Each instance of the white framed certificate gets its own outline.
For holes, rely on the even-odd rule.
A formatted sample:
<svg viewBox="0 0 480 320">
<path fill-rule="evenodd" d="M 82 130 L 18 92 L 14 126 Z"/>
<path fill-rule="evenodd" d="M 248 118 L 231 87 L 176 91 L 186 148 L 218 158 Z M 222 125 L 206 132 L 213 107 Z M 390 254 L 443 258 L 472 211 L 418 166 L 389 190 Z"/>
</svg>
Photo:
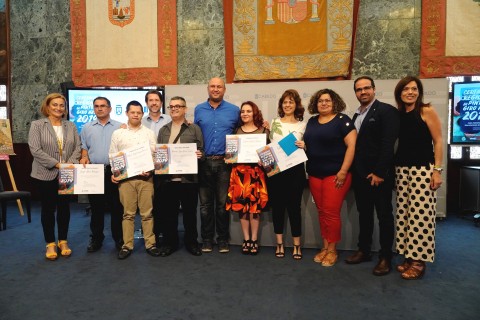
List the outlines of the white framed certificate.
<svg viewBox="0 0 480 320">
<path fill-rule="evenodd" d="M 259 134 L 248 134 L 226 135 L 226 144 L 225 163 L 258 163 L 259 159 L 258 155 L 256 150 L 266 145 L 267 139 L 266 133 Z"/>
<path fill-rule="evenodd" d="M 109 155 L 112 174 L 117 180 L 121 180 L 142 174 L 142 173 L 150 171 L 154 169 L 153 159 L 149 143 L 144 143 L 128 148 L 117 153 L 111 154 Z"/>
<path fill-rule="evenodd" d="M 73 194 L 104 194 L 104 165 L 100 164 L 89 164 L 85 165 L 79 164 L 61 164 L 59 172 L 59 185 L 58 194 L 62 195 Z"/>
<path fill-rule="evenodd" d="M 278 142 L 273 142 L 264 147 L 260 148 L 256 151 L 260 160 L 260 161 L 266 172 L 268 177 L 272 176 L 281 172 L 287 170 L 292 167 L 308 160 L 304 150 L 297 147 L 295 151 L 291 152 L 291 146 L 282 146 L 282 139 Z"/>
<path fill-rule="evenodd" d="M 178 144 L 157 144 L 154 155 L 154 160 L 155 174 L 198 174 L 198 159 L 196 153 L 197 147 L 196 143 L 180 143 Z"/>
</svg>

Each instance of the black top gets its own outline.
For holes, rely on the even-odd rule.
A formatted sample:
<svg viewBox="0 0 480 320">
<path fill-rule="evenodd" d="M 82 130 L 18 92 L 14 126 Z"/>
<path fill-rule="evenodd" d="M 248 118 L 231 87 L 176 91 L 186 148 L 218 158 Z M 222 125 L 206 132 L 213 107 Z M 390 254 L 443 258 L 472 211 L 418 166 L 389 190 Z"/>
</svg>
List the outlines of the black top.
<svg viewBox="0 0 480 320">
<path fill-rule="evenodd" d="M 308 160 L 306 163 L 306 170 L 309 175 L 319 178 L 336 175 L 340 169 L 344 160 L 346 149 L 344 139 L 355 127 L 351 119 L 346 114 L 338 113 L 332 120 L 324 124 L 320 124 L 317 116 L 310 118 L 307 124 L 304 136 L 304 140 L 306 147 L 306 153 Z"/>
<path fill-rule="evenodd" d="M 400 126 L 398 147 L 395 160 L 395 164 L 398 166 L 427 166 L 432 163 L 434 163 L 434 153 L 431 133 L 427 125 L 418 112 L 413 111 L 409 112 L 400 112 Z"/>
</svg>

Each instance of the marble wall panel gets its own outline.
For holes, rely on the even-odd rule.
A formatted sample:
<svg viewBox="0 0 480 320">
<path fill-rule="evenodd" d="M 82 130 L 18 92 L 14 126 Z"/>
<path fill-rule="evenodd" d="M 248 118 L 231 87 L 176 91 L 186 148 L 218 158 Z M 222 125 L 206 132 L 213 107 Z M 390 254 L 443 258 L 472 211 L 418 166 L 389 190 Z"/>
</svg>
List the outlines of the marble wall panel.
<svg viewBox="0 0 480 320">
<path fill-rule="evenodd" d="M 420 36 L 421 13 L 418 13 L 421 4 L 417 0 L 395 1 L 362 0 L 360 5 L 352 72 L 352 79 L 361 75 L 369 75 L 375 78 L 384 79 L 393 79 L 400 78 L 408 74 L 417 75 L 419 71 Z"/>
<path fill-rule="evenodd" d="M 31 85 L 15 85 L 15 102 L 12 106 L 12 114 L 13 122 L 12 131 L 14 134 L 13 138 L 15 143 L 24 143 L 28 141 L 28 134 L 31 121 L 41 118 L 40 107 L 48 88 L 45 84 L 35 84 Z"/>
<path fill-rule="evenodd" d="M 205 83 L 211 78 L 216 76 L 225 77 L 225 47 L 223 23 L 223 8 L 221 0 L 201 0 L 197 1 L 179 0 L 177 4 L 178 28 L 178 80 L 179 84 L 200 84 Z"/>
<path fill-rule="evenodd" d="M 371 0 L 360 0 L 360 14 L 363 18 L 368 19 L 409 19 L 414 18 L 415 0 L 391 0 L 387 1 Z"/>
<path fill-rule="evenodd" d="M 223 29 L 223 0 L 199 0 L 195 1 L 187 0 L 177 0 L 177 15 L 178 29 L 183 30 L 192 29 L 196 30 L 217 29 Z"/>
<path fill-rule="evenodd" d="M 179 84 L 198 84 L 205 83 L 213 76 L 225 77 L 225 59 L 224 38 L 223 33 L 213 33 L 206 30 L 186 30 L 179 32 L 178 40 L 184 47 L 179 48 L 178 65 L 182 67 L 178 71 Z"/>
<path fill-rule="evenodd" d="M 42 100 L 48 93 L 60 91 L 60 83 L 71 80 L 71 52 L 70 29 L 69 1 L 51 0 L 16 0 L 10 2 L 10 13 L 11 47 L 12 57 L 11 62 L 12 82 L 10 99 L 11 103 L 13 123 L 12 130 L 14 142 L 18 143 L 27 142 L 29 126 L 31 121 L 41 117 L 38 110 Z"/>
</svg>

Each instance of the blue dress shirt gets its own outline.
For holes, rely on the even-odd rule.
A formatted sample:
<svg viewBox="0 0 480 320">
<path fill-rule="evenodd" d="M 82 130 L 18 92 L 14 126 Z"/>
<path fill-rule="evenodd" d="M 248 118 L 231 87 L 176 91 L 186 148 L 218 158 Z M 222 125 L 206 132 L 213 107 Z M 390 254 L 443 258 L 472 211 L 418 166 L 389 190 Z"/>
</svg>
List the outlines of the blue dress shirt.
<svg viewBox="0 0 480 320">
<path fill-rule="evenodd" d="M 240 111 L 238 107 L 226 101 L 222 101 L 218 107 L 214 109 L 207 101 L 196 106 L 194 113 L 194 123 L 198 125 L 201 128 L 204 139 L 205 149 L 205 153 L 207 156 L 214 155 L 224 155 L 226 146 L 226 135 L 232 134 L 234 130 L 239 124 L 239 119 Z"/>
<path fill-rule="evenodd" d="M 89 161 L 93 164 L 100 164 L 109 165 L 109 151 L 112 135 L 114 131 L 120 128 L 121 123 L 112 119 L 110 119 L 104 126 L 97 120 L 92 121 L 84 125 L 81 132 L 82 149 L 88 150 Z"/>
<path fill-rule="evenodd" d="M 148 115 L 143 118 L 142 119 L 142 124 L 153 131 L 155 134 L 155 138 L 159 137 L 158 136 L 159 131 L 163 126 L 172 121 L 171 117 L 170 116 L 162 113 L 158 121 L 155 121 Z"/>
</svg>

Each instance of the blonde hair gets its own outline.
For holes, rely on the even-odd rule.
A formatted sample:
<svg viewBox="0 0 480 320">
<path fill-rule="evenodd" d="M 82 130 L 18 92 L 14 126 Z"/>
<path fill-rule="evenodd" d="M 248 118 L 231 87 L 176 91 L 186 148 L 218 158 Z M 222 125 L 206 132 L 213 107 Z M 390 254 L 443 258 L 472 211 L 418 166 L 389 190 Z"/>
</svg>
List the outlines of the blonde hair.
<svg viewBox="0 0 480 320">
<path fill-rule="evenodd" d="M 58 93 L 51 93 L 45 97 L 41 105 L 40 111 L 45 117 L 49 117 L 49 113 L 48 109 L 49 105 L 53 99 L 57 99 L 59 98 L 64 100 L 65 107 L 64 112 L 62 118 L 66 117 L 68 113 L 68 108 L 66 99 L 62 94 Z"/>
</svg>

